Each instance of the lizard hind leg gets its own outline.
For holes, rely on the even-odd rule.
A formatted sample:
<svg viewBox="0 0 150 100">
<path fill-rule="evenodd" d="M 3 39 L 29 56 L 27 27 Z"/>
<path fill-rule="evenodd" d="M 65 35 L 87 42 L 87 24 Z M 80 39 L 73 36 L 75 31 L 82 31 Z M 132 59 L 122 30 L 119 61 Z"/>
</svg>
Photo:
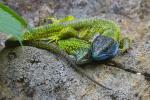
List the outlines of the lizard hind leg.
<svg viewBox="0 0 150 100">
<path fill-rule="evenodd" d="M 124 53 L 125 52 L 129 49 L 130 49 L 131 45 L 131 39 L 127 38 L 129 37 L 124 37 L 126 38 L 121 39 L 119 45 L 119 49 L 120 53 Z"/>
</svg>

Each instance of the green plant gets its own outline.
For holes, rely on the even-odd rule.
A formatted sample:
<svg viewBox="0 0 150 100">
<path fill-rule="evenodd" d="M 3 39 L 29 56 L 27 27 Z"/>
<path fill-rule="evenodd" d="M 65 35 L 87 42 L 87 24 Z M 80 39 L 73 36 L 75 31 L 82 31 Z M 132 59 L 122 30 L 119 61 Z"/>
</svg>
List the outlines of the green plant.
<svg viewBox="0 0 150 100">
<path fill-rule="evenodd" d="M 11 36 L 18 38 L 16 39 L 21 40 L 21 38 L 25 30 L 27 30 L 27 24 L 25 20 L 20 16 L 17 14 L 12 10 L 6 6 L 1 3 L 0 4 L 0 32 L 10 35 L 13 35 Z"/>
</svg>

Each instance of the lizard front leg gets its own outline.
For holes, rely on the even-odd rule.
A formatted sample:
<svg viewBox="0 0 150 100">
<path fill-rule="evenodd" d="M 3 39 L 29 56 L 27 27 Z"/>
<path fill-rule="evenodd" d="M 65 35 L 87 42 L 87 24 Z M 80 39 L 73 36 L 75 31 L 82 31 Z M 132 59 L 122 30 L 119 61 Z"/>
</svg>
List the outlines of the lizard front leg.
<svg viewBox="0 0 150 100">
<path fill-rule="evenodd" d="M 126 38 L 121 39 L 119 45 L 119 50 L 122 54 L 123 53 L 128 50 L 131 46 L 131 39 L 127 38 L 129 37 L 124 37 Z"/>
</svg>

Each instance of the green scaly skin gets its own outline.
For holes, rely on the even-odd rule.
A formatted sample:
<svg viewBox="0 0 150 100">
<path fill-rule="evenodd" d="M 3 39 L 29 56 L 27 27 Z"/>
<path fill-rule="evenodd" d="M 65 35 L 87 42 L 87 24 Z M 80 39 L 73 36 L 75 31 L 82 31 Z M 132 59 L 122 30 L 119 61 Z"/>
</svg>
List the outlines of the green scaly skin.
<svg viewBox="0 0 150 100">
<path fill-rule="evenodd" d="M 72 38 L 76 38 L 84 40 L 90 44 L 91 44 L 93 37 L 97 34 L 99 34 L 112 38 L 119 43 L 121 43 L 120 45 L 120 49 L 123 52 L 129 48 L 130 47 L 130 43 L 128 43 L 129 39 L 127 38 L 122 38 L 120 34 L 120 29 L 118 25 L 111 21 L 106 20 L 102 19 L 95 18 L 87 19 L 76 19 L 71 16 L 68 16 L 59 20 L 54 20 L 53 24 L 51 24 L 34 28 L 24 33 L 23 38 L 23 40 L 31 40 L 31 41 L 35 40 L 39 40 L 47 38 L 49 38 L 50 42 L 58 42 L 59 44 L 58 46 L 67 52 L 71 54 L 74 52 L 74 46 L 75 47 L 79 47 L 82 43 L 84 46 L 85 42 L 79 40 L 78 42 L 74 43 L 76 41 L 67 40 L 65 39 Z M 70 47 L 68 48 L 73 48 L 71 49 L 66 49 L 66 45 Z M 85 45 L 85 49 L 86 47 L 88 45 Z M 65 40 L 65 44 L 64 42 Z M 67 41 L 69 42 L 66 42 Z M 78 48 L 75 48 L 76 49 Z"/>
<path fill-rule="evenodd" d="M 37 40 L 42 38 L 51 37 L 57 37 L 58 39 L 58 40 L 66 38 L 75 37 L 76 37 L 88 40 L 97 33 L 99 34 L 103 34 L 103 35 L 111 37 L 118 41 L 120 40 L 120 29 L 116 24 L 111 21 L 100 19 L 94 18 L 90 18 L 92 19 L 77 19 L 70 21 L 63 22 L 51 24 L 43 26 L 37 27 L 29 31 L 25 32 L 24 36 L 23 37 L 24 40 Z"/>
</svg>

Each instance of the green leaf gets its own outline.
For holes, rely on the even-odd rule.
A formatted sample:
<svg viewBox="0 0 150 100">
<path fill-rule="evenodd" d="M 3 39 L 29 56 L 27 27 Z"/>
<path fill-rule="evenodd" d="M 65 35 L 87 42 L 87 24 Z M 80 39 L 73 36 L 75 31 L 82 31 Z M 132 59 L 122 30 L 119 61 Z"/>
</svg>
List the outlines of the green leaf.
<svg viewBox="0 0 150 100">
<path fill-rule="evenodd" d="M 0 32 L 8 34 L 18 38 L 19 39 L 21 38 L 23 34 L 27 27 L 27 24 L 23 18 L 17 14 L 12 10 L 6 6 L 1 3 L 0 4 Z"/>
</svg>

